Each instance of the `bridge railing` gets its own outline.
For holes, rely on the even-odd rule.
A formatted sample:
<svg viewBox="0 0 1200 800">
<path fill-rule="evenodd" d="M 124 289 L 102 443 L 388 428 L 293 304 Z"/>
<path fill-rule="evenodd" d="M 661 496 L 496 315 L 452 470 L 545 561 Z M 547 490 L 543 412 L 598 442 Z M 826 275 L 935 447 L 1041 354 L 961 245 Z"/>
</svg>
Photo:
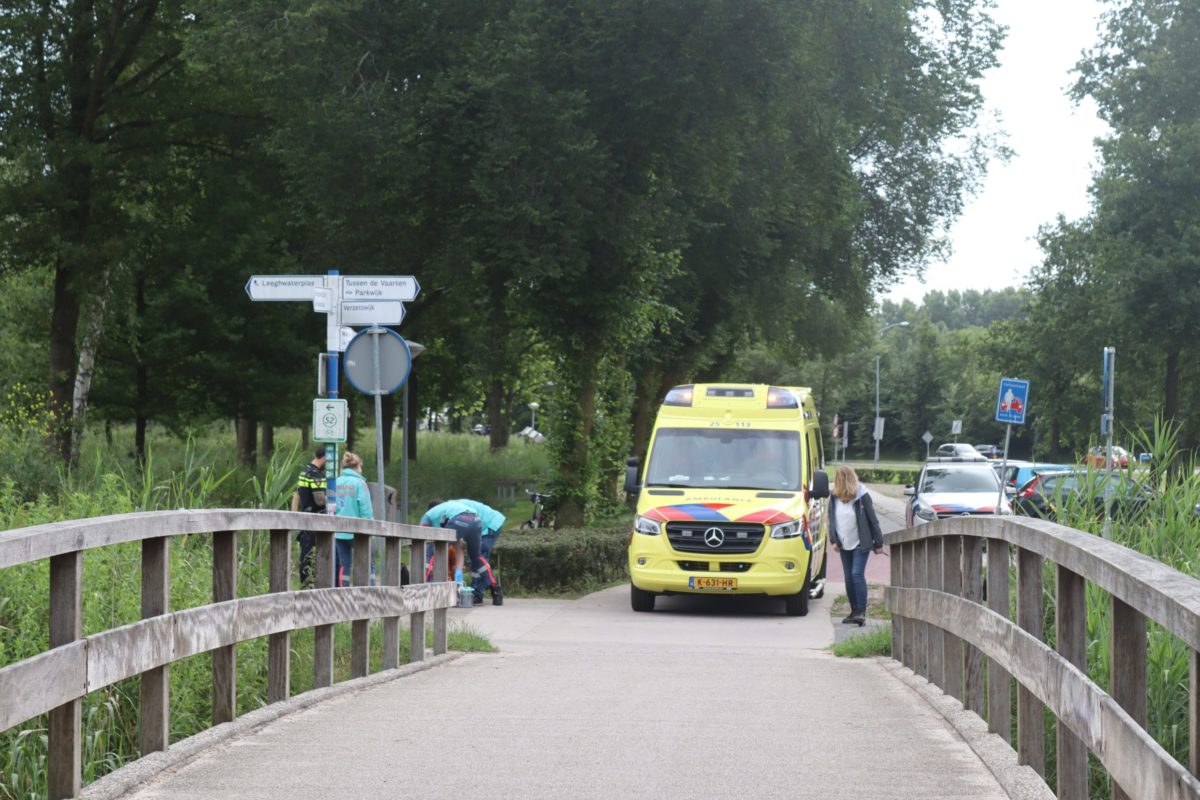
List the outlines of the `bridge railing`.
<svg viewBox="0 0 1200 800">
<path fill-rule="evenodd" d="M 893 619 L 893 656 L 988 721 L 991 731 L 1010 741 L 1012 700 L 1009 676 L 1017 681 L 1017 753 L 1019 761 L 1046 775 L 1043 706 L 1056 716 L 1057 797 L 1065 799 L 1088 798 L 1088 752 L 1092 752 L 1112 777 L 1114 798 L 1200 798 L 1200 672 L 1200 582 L 1128 548 L 1087 533 L 1038 519 L 955 517 L 885 535 L 891 550 L 891 585 L 885 595 Z M 1189 769 L 1181 765 L 1147 733 L 1147 620 L 1155 622 L 1190 648 Z M 1108 693 L 1087 676 L 1087 582 L 1109 593 L 1111 634 L 1110 685 Z M 1044 564 L 1049 560 L 1056 572 L 1054 649 L 1044 642 Z M 1016 560 L 1016 620 L 1010 619 L 1010 564 Z M 986 542 L 986 581 L 982 573 Z"/>
<path fill-rule="evenodd" d="M 382 618 L 384 670 L 399 666 L 400 616 L 410 616 L 411 660 L 425 658 L 425 614 L 432 611 L 434 654 L 447 651 L 447 609 L 458 601 L 454 582 L 424 583 L 425 543 L 435 543 L 435 575 L 446 575 L 452 531 L 318 514 L 260 510 L 226 509 L 125 514 L 23 528 L 0 533 L 0 569 L 49 560 L 49 649 L 41 654 L 0 668 L 0 733 L 41 714 L 48 714 L 48 795 L 52 799 L 76 796 L 81 791 L 82 759 L 81 699 L 89 693 L 129 677 L 140 676 L 139 748 L 143 755 L 169 747 L 169 667 L 173 662 L 210 651 L 212 655 L 212 725 L 234 720 L 236 713 L 236 643 L 268 636 L 268 703 L 289 698 L 291 633 L 314 628 L 314 689 L 332 685 L 334 673 L 333 625 L 351 621 L 351 677 L 365 677 L 369 670 L 369 621 Z M 85 551 L 128 542 L 141 542 L 141 621 L 82 637 L 82 580 Z M 210 533 L 212 550 L 212 604 L 170 612 L 170 544 L 175 537 Z M 267 594 L 237 598 L 238 532 L 269 532 L 269 585 Z M 291 592 L 291 540 L 293 529 L 316 533 L 314 589 Z M 352 587 L 334 588 L 334 532 L 357 533 L 352 544 Z M 371 573 L 368 535 L 385 538 L 384 558 L 375 585 L 368 585 Z M 401 548 L 403 539 L 411 540 L 411 585 L 401 586 Z"/>
</svg>

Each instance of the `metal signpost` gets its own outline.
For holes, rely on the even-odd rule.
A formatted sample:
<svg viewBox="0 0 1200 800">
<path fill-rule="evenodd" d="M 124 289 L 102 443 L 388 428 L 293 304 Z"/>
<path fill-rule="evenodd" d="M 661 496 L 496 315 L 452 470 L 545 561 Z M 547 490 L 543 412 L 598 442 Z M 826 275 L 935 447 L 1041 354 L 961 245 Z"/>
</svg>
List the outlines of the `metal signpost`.
<svg viewBox="0 0 1200 800">
<path fill-rule="evenodd" d="M 357 334 L 347 348 L 345 354 L 345 372 L 350 383 L 361 392 L 373 396 L 376 426 L 376 464 L 377 470 L 376 519 L 386 519 L 383 452 L 382 397 L 393 393 L 406 382 L 411 370 L 412 357 L 407 344 L 399 334 L 390 329 L 375 325 Z"/>
<path fill-rule="evenodd" d="M 934 437 L 930 431 L 926 431 L 921 437 L 926 445 L 926 459 L 928 462 L 930 455 L 930 445 Z"/>
<path fill-rule="evenodd" d="M 1111 516 L 1113 453 L 1114 408 L 1115 366 L 1115 347 L 1104 347 L 1103 352 L 1102 398 L 1103 410 L 1101 418 L 1101 434 L 1106 437 L 1106 462 L 1104 490 L 1105 494 L 1105 514 L 1102 531 L 1103 538 L 1111 539 Z"/>
<path fill-rule="evenodd" d="M 1024 424 L 1030 382 L 1020 379 L 1002 378 L 1000 384 L 995 417 L 996 421 L 1006 424 L 1006 433 L 1000 473 L 1000 486 L 996 509 L 998 515 L 1002 506 L 1005 487 L 1005 478 L 1012 424 Z"/>
<path fill-rule="evenodd" d="M 956 444 L 958 440 L 958 436 L 962 434 L 962 420 L 953 420 L 952 423 L 952 428 L 951 433 L 954 438 Z"/>
<path fill-rule="evenodd" d="M 421 289 L 414 276 L 343 276 L 336 270 L 331 270 L 325 275 L 253 275 L 246 283 L 245 290 L 251 301 L 308 301 L 312 303 L 314 312 L 326 314 L 326 351 L 323 361 L 323 380 L 318 381 L 319 393 L 324 394 L 324 400 L 335 400 L 339 394 L 340 354 L 347 349 L 354 335 L 353 330 L 342 325 L 357 325 L 398 324 L 403 318 L 403 303 L 414 301 Z M 331 438 L 326 449 L 326 491 L 329 498 L 336 498 L 336 477 L 340 462 L 338 445 L 345 441 L 344 432 L 340 440 Z M 314 404 L 314 441 L 323 441 L 318 435 L 318 415 Z M 336 502 L 328 502 L 327 513 L 336 514 Z"/>
</svg>

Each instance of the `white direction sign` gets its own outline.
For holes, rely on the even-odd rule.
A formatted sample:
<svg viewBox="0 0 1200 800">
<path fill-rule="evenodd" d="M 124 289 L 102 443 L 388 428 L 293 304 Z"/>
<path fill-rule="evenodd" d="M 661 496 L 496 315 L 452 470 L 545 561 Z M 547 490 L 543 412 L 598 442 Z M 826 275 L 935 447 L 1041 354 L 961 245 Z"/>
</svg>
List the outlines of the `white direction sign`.
<svg viewBox="0 0 1200 800">
<path fill-rule="evenodd" d="M 341 297 L 342 301 L 388 301 L 411 302 L 417 297 L 420 288 L 414 276 L 343 276 L 341 282 L 342 286 Z"/>
<path fill-rule="evenodd" d="M 921 438 L 928 446 L 934 438 L 931 432 L 926 431 Z"/>
<path fill-rule="evenodd" d="M 343 325 L 399 325 L 404 317 L 404 307 L 402 302 L 391 300 L 381 301 L 342 301 L 340 312 L 340 320 Z"/>
<path fill-rule="evenodd" d="M 296 301 L 313 300 L 317 290 L 325 288 L 324 276 L 316 275 L 256 275 L 250 277 L 244 289 L 252 301 Z"/>
<path fill-rule="evenodd" d="M 315 399 L 313 403 L 313 440 L 317 442 L 342 443 L 346 442 L 348 411 L 347 399 Z"/>
</svg>

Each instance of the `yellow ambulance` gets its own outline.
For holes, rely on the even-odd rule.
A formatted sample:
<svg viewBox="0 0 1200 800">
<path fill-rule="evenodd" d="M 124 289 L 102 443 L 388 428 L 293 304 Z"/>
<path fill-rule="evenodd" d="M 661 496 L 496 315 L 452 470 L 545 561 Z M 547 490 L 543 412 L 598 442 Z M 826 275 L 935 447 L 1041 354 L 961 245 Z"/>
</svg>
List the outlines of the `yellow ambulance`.
<svg viewBox="0 0 1200 800">
<path fill-rule="evenodd" d="M 827 547 L 825 511 L 829 488 L 817 411 L 809 388 L 742 384 L 694 384 L 674 387 L 667 395 L 656 418 L 644 470 L 633 457 L 628 462 L 625 490 L 637 496 L 637 511 L 628 551 L 632 609 L 652 612 L 657 595 L 722 593 L 781 597 L 788 615 L 805 616 L 810 598 L 823 595 Z"/>
</svg>

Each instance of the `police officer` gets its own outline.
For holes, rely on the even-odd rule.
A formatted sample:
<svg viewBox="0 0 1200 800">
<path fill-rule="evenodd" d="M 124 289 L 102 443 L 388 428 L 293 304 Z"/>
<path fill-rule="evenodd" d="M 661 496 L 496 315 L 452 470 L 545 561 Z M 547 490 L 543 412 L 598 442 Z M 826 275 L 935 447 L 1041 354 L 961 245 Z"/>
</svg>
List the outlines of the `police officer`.
<svg viewBox="0 0 1200 800">
<path fill-rule="evenodd" d="M 324 446 L 315 449 L 314 457 L 301 471 L 291 505 L 291 510 L 313 513 L 326 513 L 326 481 L 325 476 L 326 454 Z M 298 538 L 300 549 L 300 559 L 299 568 L 301 587 L 308 588 L 313 585 L 314 567 L 315 533 L 311 531 L 299 531 Z"/>
</svg>

